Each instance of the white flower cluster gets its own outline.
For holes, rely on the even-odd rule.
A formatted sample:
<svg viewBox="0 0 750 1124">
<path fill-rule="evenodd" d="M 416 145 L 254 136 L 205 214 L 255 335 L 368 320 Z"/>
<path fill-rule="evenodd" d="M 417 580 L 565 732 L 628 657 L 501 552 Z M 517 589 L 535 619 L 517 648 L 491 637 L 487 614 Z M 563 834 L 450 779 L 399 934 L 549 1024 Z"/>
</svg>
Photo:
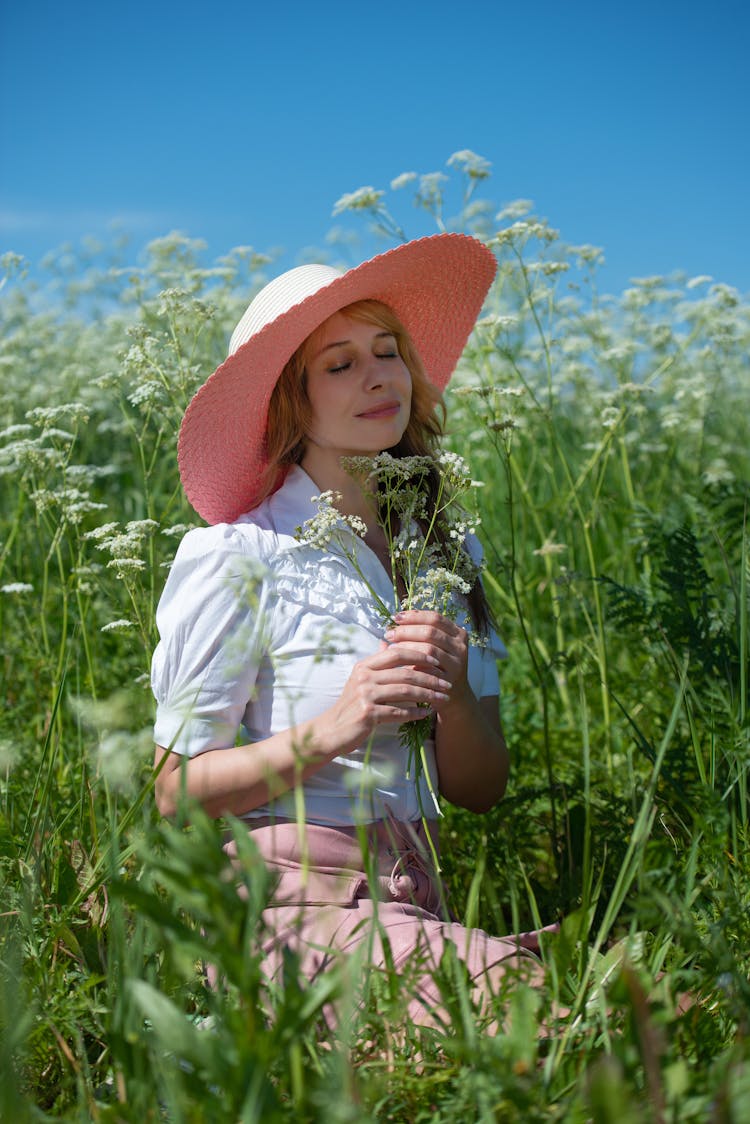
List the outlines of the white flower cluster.
<svg viewBox="0 0 750 1124">
<path fill-rule="evenodd" d="M 408 601 L 408 608 L 435 611 L 454 619 L 458 610 L 456 595 L 467 596 L 470 592 L 473 585 L 460 573 L 452 571 L 444 566 L 434 566 L 423 573 L 419 574 L 413 584 Z"/>
<path fill-rule="evenodd" d="M 377 190 L 370 186 L 358 188 L 353 192 L 343 194 L 335 204 L 332 214 L 336 216 L 347 211 L 378 209 L 384 194 L 383 190 Z"/>
<path fill-rule="evenodd" d="M 108 623 L 101 627 L 100 631 L 104 633 L 123 631 L 128 631 L 134 627 L 133 622 L 125 618 L 121 618 Z"/>
<path fill-rule="evenodd" d="M 400 566 L 408 576 L 406 593 L 402 600 L 402 607 L 437 611 L 450 619 L 456 619 L 465 607 L 465 599 L 471 591 L 480 575 L 481 567 L 471 558 L 465 547 L 466 535 L 472 533 L 478 522 L 465 514 L 460 507 L 451 512 L 451 521 L 442 520 L 442 531 L 446 536 L 446 542 L 433 538 L 425 544 L 422 538 L 418 550 L 412 550 Z"/>
<path fill-rule="evenodd" d="M 66 458 L 64 452 L 59 449 L 45 444 L 45 438 L 51 435 L 48 433 L 34 438 L 21 436 L 0 447 L 0 475 L 31 475 L 35 473 L 42 474 L 53 471 L 57 468 L 63 468 Z M 20 429 L 20 426 L 13 426 L 0 434 L 0 438 L 8 434 L 10 430 Z"/>
<path fill-rule="evenodd" d="M 367 528 L 363 520 L 355 515 L 343 515 L 336 505 L 341 503 L 342 497 L 338 491 L 328 490 L 311 499 L 318 509 L 317 514 L 304 522 L 302 526 L 296 528 L 295 537 L 300 542 L 318 549 L 327 549 L 334 542 L 340 543 L 342 530 L 348 528 L 356 535 L 362 538 L 367 534 Z"/>
<path fill-rule="evenodd" d="M 52 508 L 59 508 L 65 522 L 76 525 L 81 523 L 86 515 L 98 511 L 106 510 L 107 504 L 91 500 L 86 492 L 74 487 L 62 487 L 54 490 L 44 489 L 39 489 L 31 493 L 31 499 L 35 506 L 37 512 L 41 513 Z"/>
<path fill-rule="evenodd" d="M 527 242 L 533 238 L 549 243 L 556 241 L 559 237 L 559 232 L 551 227 L 544 221 L 522 219 L 515 222 L 510 226 L 498 231 L 490 241 L 489 245 L 498 248 L 507 244 L 524 246 Z"/>
<path fill-rule="evenodd" d="M 438 171 L 424 174 L 420 176 L 419 189 L 416 198 L 417 202 L 429 210 L 442 202 L 443 185 L 448 182 L 448 176 Z"/>
<path fill-rule="evenodd" d="M 386 451 L 373 456 L 356 456 L 342 458 L 342 465 L 347 472 L 365 484 L 378 483 L 387 488 L 390 485 L 397 486 L 402 482 L 421 478 L 433 468 L 435 463 L 430 456 L 395 457 Z"/>
<path fill-rule="evenodd" d="M 109 552 L 112 556 L 107 565 L 118 578 L 127 578 L 132 574 L 146 569 L 146 563 L 140 556 L 143 544 L 158 529 L 158 523 L 151 519 L 129 521 L 125 526 L 124 530 L 120 530 L 120 524 L 116 522 L 107 523 L 86 533 L 84 539 L 93 541 L 98 549 Z"/>
<path fill-rule="evenodd" d="M 449 537 L 457 543 L 462 544 L 466 541 L 467 537 L 476 533 L 481 521 L 479 515 L 472 515 L 459 508 L 453 508 L 446 513 L 446 523 Z"/>
<path fill-rule="evenodd" d="M 555 533 L 554 530 L 551 535 L 546 538 L 542 546 L 534 550 L 533 553 L 535 556 L 544 557 L 551 555 L 560 554 L 567 550 L 567 545 L 556 542 L 553 537 Z"/>
<path fill-rule="evenodd" d="M 390 184 L 391 190 L 399 190 L 414 183 L 418 178 L 418 173 L 411 171 L 402 173 L 391 180 Z"/>
<path fill-rule="evenodd" d="M 85 403 L 77 402 L 71 402 L 55 406 L 39 407 L 28 410 L 25 415 L 28 420 L 48 433 L 59 421 L 64 420 L 75 423 L 85 424 L 89 421 L 90 409 Z M 65 437 L 71 438 L 71 434 L 64 434 Z"/>
<path fill-rule="evenodd" d="M 377 490 L 377 520 L 385 535 L 393 570 L 402 595 L 393 594 L 399 608 L 429 608 L 454 619 L 477 579 L 480 569 L 466 551 L 466 540 L 477 528 L 480 519 L 469 514 L 457 500 L 473 485 L 466 461 L 455 452 L 442 451 L 435 456 L 395 457 L 387 451 L 371 457 L 361 456 L 342 459 L 343 466 L 370 496 Z M 340 492 L 328 491 L 312 498 L 318 513 L 296 530 L 297 540 L 318 549 L 331 549 L 335 545 L 352 564 L 371 590 L 378 610 L 386 622 L 391 619 L 394 608 L 383 603 L 361 571 L 349 532 L 363 538 L 368 528 L 358 516 L 344 516 L 337 506 L 342 500 Z M 425 476 L 437 474 L 436 491 L 430 495 L 425 488 Z"/>
<path fill-rule="evenodd" d="M 492 165 L 489 161 L 468 149 L 464 149 L 454 153 L 447 159 L 447 166 L 458 168 L 471 179 L 478 180 L 490 177 Z"/>
<path fill-rule="evenodd" d="M 418 556 L 424 549 L 424 537 L 418 527 L 411 523 L 406 526 L 402 526 L 394 537 L 391 546 L 391 554 L 394 559 L 400 560 Z"/>
<path fill-rule="evenodd" d="M 470 470 L 464 458 L 457 453 L 442 449 L 438 454 L 436 459 L 442 474 L 449 486 L 456 492 L 462 492 L 468 489 L 472 484 Z"/>
</svg>

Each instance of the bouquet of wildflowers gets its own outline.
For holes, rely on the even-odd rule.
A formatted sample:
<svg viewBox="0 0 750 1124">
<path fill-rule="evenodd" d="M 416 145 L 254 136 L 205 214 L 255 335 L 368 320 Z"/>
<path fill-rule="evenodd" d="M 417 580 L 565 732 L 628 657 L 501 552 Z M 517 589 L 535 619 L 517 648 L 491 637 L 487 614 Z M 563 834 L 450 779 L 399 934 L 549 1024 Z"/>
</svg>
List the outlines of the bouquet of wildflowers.
<svg viewBox="0 0 750 1124">
<path fill-rule="evenodd" d="M 350 532 L 364 540 L 368 528 L 358 516 L 343 515 L 336 507 L 342 496 L 331 490 L 313 498 L 318 513 L 297 530 L 297 537 L 312 546 L 339 552 L 348 559 L 370 591 L 385 628 L 393 624 L 394 613 L 408 609 L 431 610 L 454 620 L 464 611 L 465 601 L 479 575 L 480 568 L 465 548 L 467 536 L 475 531 L 480 520 L 467 512 L 466 496 L 478 483 L 472 480 L 466 462 L 456 453 L 442 451 L 434 456 L 395 457 L 386 451 L 374 456 L 357 456 L 342 459 L 343 466 L 367 493 L 377 496 L 376 516 L 387 542 L 394 596 L 392 604 L 387 604 L 367 580 L 359 564 Z M 409 767 L 421 768 L 430 783 L 424 755 L 424 742 L 432 735 L 434 716 L 428 711 L 422 719 L 402 724 L 399 730 L 403 744 L 409 748 Z M 430 493 L 426 486 L 430 475 L 437 481 Z"/>
</svg>

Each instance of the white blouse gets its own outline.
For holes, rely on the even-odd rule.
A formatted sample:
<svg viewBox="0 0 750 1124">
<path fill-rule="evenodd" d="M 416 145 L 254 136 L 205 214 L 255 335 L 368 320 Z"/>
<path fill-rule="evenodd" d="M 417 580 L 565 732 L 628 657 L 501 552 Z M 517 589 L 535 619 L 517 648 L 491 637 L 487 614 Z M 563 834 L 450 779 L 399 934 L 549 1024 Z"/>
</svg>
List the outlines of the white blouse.
<svg viewBox="0 0 750 1124">
<path fill-rule="evenodd" d="M 233 522 L 190 531 L 181 542 L 156 613 L 160 639 L 152 662 L 152 688 L 157 701 L 155 743 L 187 756 L 262 740 L 322 713 L 338 699 L 355 663 L 377 651 L 385 629 L 367 582 L 388 605 L 395 605 L 391 578 L 370 548 L 352 533 L 352 546 L 365 583 L 345 556 L 297 542 L 294 531 L 317 512 L 311 498 L 320 490 L 303 470 L 295 466 L 277 492 L 249 514 Z M 249 813 L 246 818 L 269 815 L 296 818 L 301 807 L 307 821 L 336 826 L 379 820 L 388 812 L 403 821 L 439 814 L 429 790 L 438 791 L 433 743 L 426 746 L 430 785 L 401 742 L 396 724 L 381 725 L 365 745 L 335 759 L 306 780 L 302 786 Z M 470 648 L 468 671 L 470 685 L 477 698 L 499 695 L 496 660 L 507 653 L 494 632 L 486 649 Z M 475 539 L 469 545 L 473 555 L 481 549 Z"/>
</svg>

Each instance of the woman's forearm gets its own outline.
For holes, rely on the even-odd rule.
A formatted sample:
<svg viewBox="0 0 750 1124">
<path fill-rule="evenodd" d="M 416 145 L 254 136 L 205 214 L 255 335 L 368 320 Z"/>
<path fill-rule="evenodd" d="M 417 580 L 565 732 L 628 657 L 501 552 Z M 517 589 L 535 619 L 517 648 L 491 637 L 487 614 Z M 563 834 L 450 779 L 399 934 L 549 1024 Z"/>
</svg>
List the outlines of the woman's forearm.
<svg viewBox="0 0 750 1124">
<path fill-rule="evenodd" d="M 351 749 L 347 742 L 332 736 L 322 717 L 255 743 L 223 749 L 210 750 L 191 758 L 157 747 L 156 768 L 165 753 L 168 758 L 156 779 L 156 801 L 161 814 L 174 817 L 181 799 L 185 796 L 197 801 L 212 817 L 227 814 L 241 815 L 267 804 L 306 779 L 337 756 Z"/>
<path fill-rule="evenodd" d="M 451 699 L 450 705 L 443 707 L 437 717 L 436 734 L 436 757 L 441 794 L 452 803 L 475 812 L 489 811 L 504 795 L 509 773 L 509 756 L 499 718 L 499 699 L 493 696 L 477 700 L 467 685 L 463 692 Z"/>
</svg>

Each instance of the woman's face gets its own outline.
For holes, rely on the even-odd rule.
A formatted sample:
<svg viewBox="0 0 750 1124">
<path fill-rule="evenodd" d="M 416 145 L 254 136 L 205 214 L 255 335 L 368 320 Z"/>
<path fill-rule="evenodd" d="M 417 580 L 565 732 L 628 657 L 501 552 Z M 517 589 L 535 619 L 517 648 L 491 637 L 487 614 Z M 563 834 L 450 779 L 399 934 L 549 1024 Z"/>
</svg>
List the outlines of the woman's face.
<svg viewBox="0 0 750 1124">
<path fill-rule="evenodd" d="M 376 453 L 393 447 L 399 442 L 409 422 L 411 402 L 411 375 L 399 353 L 395 336 L 380 326 L 353 319 L 340 312 L 330 317 L 311 337 L 309 354 L 306 359 L 307 391 L 311 412 L 311 421 L 306 441 L 307 449 L 332 450 L 337 456 Z"/>
</svg>

